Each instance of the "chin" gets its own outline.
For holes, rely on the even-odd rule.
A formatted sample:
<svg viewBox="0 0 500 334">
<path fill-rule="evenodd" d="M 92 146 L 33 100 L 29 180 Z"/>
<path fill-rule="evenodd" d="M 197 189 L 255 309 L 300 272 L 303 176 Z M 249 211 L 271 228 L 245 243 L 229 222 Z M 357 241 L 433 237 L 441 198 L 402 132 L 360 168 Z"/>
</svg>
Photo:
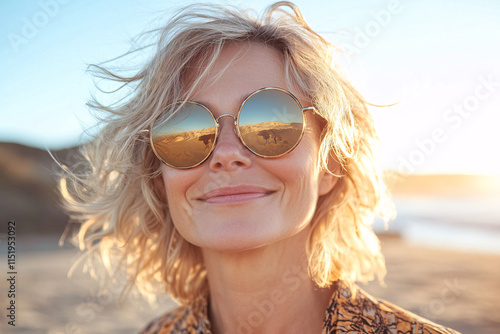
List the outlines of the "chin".
<svg viewBox="0 0 500 334">
<path fill-rule="evenodd" d="M 218 252 L 228 252 L 226 253 L 242 252 L 257 249 L 273 243 L 281 239 L 280 236 L 273 233 L 261 233 L 265 231 L 258 231 L 256 228 L 251 231 L 247 231 L 244 229 L 239 230 L 232 227 L 231 229 L 217 233 L 213 233 L 214 231 L 198 245 L 203 248 Z"/>
<path fill-rule="evenodd" d="M 227 240 L 221 243 L 215 243 L 211 245 L 207 245 L 207 247 L 202 247 L 211 251 L 221 253 L 241 253 L 258 249 L 271 243 L 257 242 L 252 242 L 248 240 L 248 238 L 244 239 L 236 238 L 233 240 Z"/>
<path fill-rule="evenodd" d="M 200 240 L 199 247 L 216 252 L 230 253 L 234 253 L 257 250 L 257 249 L 272 245 L 284 240 L 288 240 L 294 235 L 298 234 L 302 229 L 297 228 L 291 229 L 289 225 L 287 229 L 280 228 L 275 225 L 273 229 L 267 222 L 261 222 L 261 225 L 249 224 L 237 224 L 233 223 L 217 231 L 213 230 L 204 235 L 204 240 Z"/>
</svg>

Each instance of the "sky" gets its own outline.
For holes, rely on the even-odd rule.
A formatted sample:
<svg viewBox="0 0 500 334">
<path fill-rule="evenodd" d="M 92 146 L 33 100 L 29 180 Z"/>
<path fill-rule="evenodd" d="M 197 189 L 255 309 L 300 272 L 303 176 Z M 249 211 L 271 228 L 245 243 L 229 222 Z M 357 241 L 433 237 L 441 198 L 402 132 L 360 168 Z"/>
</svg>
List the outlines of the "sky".
<svg viewBox="0 0 500 334">
<path fill-rule="evenodd" d="M 331 1 L 301 0 L 294 2 L 300 7 L 307 22 L 318 32 L 345 51 L 337 57 L 353 84 L 373 104 L 396 104 L 391 107 L 371 107 L 381 141 L 380 152 L 382 166 L 399 172 L 419 173 L 500 174 L 500 20 L 500 0 L 381 0 Z M 84 132 L 96 124 L 85 104 L 92 94 L 97 94 L 92 77 L 86 71 L 88 64 L 104 62 L 126 52 L 131 48 L 130 40 L 141 32 L 160 26 L 174 10 L 190 1 L 122 0 L 94 1 L 72 0 L 2 0 L 0 6 L 0 141 L 15 142 L 36 147 L 56 149 L 72 146 L 90 138 Z M 262 11 L 271 1 L 248 1 L 211 1 L 224 4 L 229 3 Z"/>
</svg>

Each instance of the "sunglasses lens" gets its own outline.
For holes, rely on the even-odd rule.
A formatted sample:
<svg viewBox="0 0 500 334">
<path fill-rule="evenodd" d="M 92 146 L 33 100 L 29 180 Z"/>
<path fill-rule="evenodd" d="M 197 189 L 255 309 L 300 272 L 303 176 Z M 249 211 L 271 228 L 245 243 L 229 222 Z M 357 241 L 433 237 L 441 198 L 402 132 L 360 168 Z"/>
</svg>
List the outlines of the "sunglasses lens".
<svg viewBox="0 0 500 334">
<path fill-rule="evenodd" d="M 243 141 L 252 152 L 264 157 L 275 157 L 280 156 L 290 151 L 297 145 L 301 138 L 303 129 L 303 115 L 302 108 L 294 98 L 285 92 L 272 89 L 274 90 L 263 90 L 250 97 L 245 103 L 240 113 L 238 122 L 240 134 Z"/>
<path fill-rule="evenodd" d="M 151 133 L 152 145 L 155 153 L 160 160 L 173 167 L 180 168 L 187 168 L 196 166 L 205 160 L 212 151 L 216 135 L 216 123 L 209 111 L 197 104 L 191 103 L 186 103 L 170 118 L 171 112 L 166 112 L 155 121 Z M 175 111 L 175 107 L 170 111 Z"/>
</svg>

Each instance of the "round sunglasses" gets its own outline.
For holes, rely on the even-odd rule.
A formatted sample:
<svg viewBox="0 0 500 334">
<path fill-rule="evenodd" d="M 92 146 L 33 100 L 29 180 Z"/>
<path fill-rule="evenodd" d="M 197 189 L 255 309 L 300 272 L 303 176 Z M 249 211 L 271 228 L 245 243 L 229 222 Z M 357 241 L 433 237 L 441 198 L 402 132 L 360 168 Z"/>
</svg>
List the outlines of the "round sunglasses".
<svg viewBox="0 0 500 334">
<path fill-rule="evenodd" d="M 210 110 L 201 103 L 188 101 L 171 105 L 164 113 L 155 120 L 149 131 L 151 146 L 157 158 L 170 167 L 181 169 L 193 168 L 203 163 L 208 158 L 215 148 L 219 132 L 219 120 L 223 117 L 233 117 L 237 136 L 245 147 L 250 151 L 260 157 L 267 158 L 274 158 L 282 156 L 293 150 L 299 143 L 303 135 L 305 127 L 304 111 L 308 110 L 317 111 L 314 107 L 303 107 L 295 96 L 285 89 L 272 87 L 268 87 L 257 90 L 246 97 L 240 106 L 236 117 L 230 114 L 223 114 L 216 118 Z"/>
</svg>

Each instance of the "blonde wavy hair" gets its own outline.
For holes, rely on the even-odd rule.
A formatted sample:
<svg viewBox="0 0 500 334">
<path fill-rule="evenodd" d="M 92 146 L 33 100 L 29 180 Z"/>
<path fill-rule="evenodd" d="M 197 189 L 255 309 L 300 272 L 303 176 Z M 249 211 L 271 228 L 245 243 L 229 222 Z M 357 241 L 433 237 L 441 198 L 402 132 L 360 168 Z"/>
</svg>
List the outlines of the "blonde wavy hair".
<svg viewBox="0 0 500 334">
<path fill-rule="evenodd" d="M 374 124 L 364 99 L 346 80 L 336 67 L 333 59 L 336 49 L 308 26 L 297 7 L 289 2 L 279 2 L 270 6 L 261 16 L 230 7 L 191 5 L 177 12 L 163 28 L 152 31 L 156 39 L 153 55 L 135 75 L 120 75 L 101 66 L 90 66 L 95 75 L 132 88 L 126 97 L 117 103 L 106 106 L 94 100 L 88 104 L 108 116 L 102 117 L 102 129 L 95 139 L 82 148 L 87 163 L 84 167 L 67 169 L 60 181 L 64 204 L 73 221 L 82 223 L 74 238 L 86 255 L 96 255 L 112 274 L 118 268 L 125 269 L 130 287 L 135 285 L 145 294 L 169 293 L 178 303 L 187 303 L 208 291 L 206 273 L 199 248 L 185 241 L 175 228 L 170 215 L 160 171 L 160 162 L 153 153 L 146 135 L 142 132 L 173 102 L 187 99 L 207 74 L 226 43 L 252 41 L 276 48 L 283 56 L 288 82 L 306 95 L 326 121 L 322 133 L 318 168 L 328 169 L 329 159 L 335 159 L 341 168 L 339 181 L 331 192 L 319 198 L 307 246 L 310 277 L 322 288 L 339 279 L 348 283 L 371 280 L 377 275 L 381 280 L 385 274 L 385 265 L 378 239 L 372 231 L 370 223 L 374 214 L 387 218 L 393 214 L 384 180 L 374 161 L 374 146 L 377 142 Z M 188 71 L 199 63 L 197 80 L 185 80 Z M 115 256 L 120 260 L 114 266 Z"/>
</svg>

